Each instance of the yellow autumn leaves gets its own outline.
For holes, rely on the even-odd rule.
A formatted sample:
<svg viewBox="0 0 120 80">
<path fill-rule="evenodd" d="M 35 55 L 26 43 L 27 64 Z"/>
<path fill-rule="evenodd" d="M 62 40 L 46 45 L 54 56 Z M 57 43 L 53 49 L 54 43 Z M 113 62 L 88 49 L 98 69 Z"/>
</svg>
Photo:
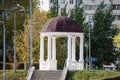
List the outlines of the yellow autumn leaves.
<svg viewBox="0 0 120 80">
<path fill-rule="evenodd" d="M 120 32 L 112 39 L 114 40 L 114 44 L 119 48 L 120 48 Z M 120 24 L 118 24 L 117 28 L 120 29 Z"/>
</svg>

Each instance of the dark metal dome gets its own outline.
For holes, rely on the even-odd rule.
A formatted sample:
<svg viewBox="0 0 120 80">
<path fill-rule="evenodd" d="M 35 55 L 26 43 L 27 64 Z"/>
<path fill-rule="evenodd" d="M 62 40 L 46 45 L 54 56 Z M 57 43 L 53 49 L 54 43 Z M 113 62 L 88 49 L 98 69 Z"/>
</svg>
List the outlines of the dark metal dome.
<svg viewBox="0 0 120 80">
<path fill-rule="evenodd" d="M 51 19 L 44 25 L 42 30 L 40 31 L 43 32 L 83 32 L 81 28 L 75 21 L 76 20 L 73 20 L 65 16 L 59 16 Z"/>
</svg>

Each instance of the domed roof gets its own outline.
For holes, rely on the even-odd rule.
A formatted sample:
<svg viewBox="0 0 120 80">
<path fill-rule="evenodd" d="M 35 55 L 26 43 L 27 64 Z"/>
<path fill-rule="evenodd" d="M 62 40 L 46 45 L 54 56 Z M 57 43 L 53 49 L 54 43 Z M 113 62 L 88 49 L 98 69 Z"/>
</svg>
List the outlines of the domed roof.
<svg viewBox="0 0 120 80">
<path fill-rule="evenodd" d="M 42 30 L 40 31 L 43 32 L 83 32 L 81 28 L 75 21 L 76 20 L 73 20 L 65 16 L 59 16 L 51 19 L 44 25 Z"/>
</svg>

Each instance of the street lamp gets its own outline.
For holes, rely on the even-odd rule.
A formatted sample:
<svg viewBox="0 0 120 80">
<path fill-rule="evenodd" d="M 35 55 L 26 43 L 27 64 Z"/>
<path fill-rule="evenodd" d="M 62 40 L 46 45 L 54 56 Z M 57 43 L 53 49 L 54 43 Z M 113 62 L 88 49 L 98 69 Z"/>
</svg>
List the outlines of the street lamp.
<svg viewBox="0 0 120 80">
<path fill-rule="evenodd" d="M 32 55 L 32 0 L 30 0 L 30 25 L 29 34 L 30 38 L 29 47 L 29 54 L 30 58 L 29 56 L 30 60 L 29 58 L 30 62 L 30 67 L 31 67 L 33 62 L 32 57 L 33 53 Z"/>
<path fill-rule="evenodd" d="M 5 30 L 6 32 L 4 21 L 0 21 L 1 24 L 3 24 L 3 31 L 4 29 L 3 34 L 3 46 L 4 44 L 3 49 L 4 49 L 3 54 L 3 80 L 6 80 L 6 65 L 5 67 L 6 63 L 6 61 L 5 54 L 6 56 L 5 51 L 5 42 L 6 44 L 5 37 Z"/>
<path fill-rule="evenodd" d="M 17 4 L 17 7 L 23 8 L 22 9 L 18 10 L 15 11 L 14 16 L 14 72 L 16 72 L 16 15 L 17 11 L 19 11 L 23 10 L 25 14 L 25 18 L 24 22 L 26 22 L 26 13 L 25 8 Z"/>
<path fill-rule="evenodd" d="M 92 65 L 91 56 L 91 21 L 89 16 L 89 70 L 90 70 Z"/>
<path fill-rule="evenodd" d="M 85 45 L 86 51 L 86 66 L 85 64 L 86 67 L 86 71 L 88 68 L 88 45 L 86 41 Z"/>
<path fill-rule="evenodd" d="M 24 7 L 19 5 L 18 3 L 17 6 L 18 7 L 20 7 L 24 12 L 25 19 L 24 20 L 24 24 L 26 24 L 26 11 Z"/>
</svg>

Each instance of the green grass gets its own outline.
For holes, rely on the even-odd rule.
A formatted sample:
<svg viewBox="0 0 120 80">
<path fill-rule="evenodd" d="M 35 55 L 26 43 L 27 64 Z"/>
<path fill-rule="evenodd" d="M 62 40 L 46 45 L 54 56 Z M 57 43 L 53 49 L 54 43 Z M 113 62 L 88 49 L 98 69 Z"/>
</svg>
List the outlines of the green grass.
<svg viewBox="0 0 120 80">
<path fill-rule="evenodd" d="M 67 80 L 120 80 L 120 72 L 116 71 L 106 71 L 101 70 L 97 71 L 72 71 L 68 72 Z M 23 70 L 17 70 L 15 74 L 13 71 L 14 70 L 7 70 L 6 73 L 6 80 L 26 80 L 27 71 Z M 3 72 L 4 71 L 0 70 L 0 80 L 3 80 Z"/>
<path fill-rule="evenodd" d="M 72 71 L 68 72 L 67 80 L 120 80 L 120 72 L 116 71 Z"/>
<path fill-rule="evenodd" d="M 14 74 L 13 70 L 7 70 L 6 73 L 6 80 L 26 80 L 27 71 L 23 70 L 17 70 Z M 3 72 L 4 71 L 0 70 L 0 80 L 3 80 Z"/>
</svg>

